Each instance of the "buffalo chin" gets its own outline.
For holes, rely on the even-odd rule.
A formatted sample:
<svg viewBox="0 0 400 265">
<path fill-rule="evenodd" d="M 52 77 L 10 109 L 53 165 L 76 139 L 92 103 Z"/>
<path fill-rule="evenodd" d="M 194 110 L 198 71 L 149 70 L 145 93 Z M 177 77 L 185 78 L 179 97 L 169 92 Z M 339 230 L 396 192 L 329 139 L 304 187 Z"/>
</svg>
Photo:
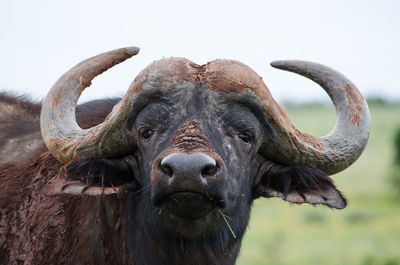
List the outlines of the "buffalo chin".
<svg viewBox="0 0 400 265">
<path fill-rule="evenodd" d="M 177 192 L 172 194 L 171 194 L 163 199 L 160 207 L 159 214 L 167 228 L 170 232 L 178 233 L 186 237 L 195 237 L 202 234 L 212 233 L 215 229 L 219 221 L 218 214 L 219 206 L 209 197 L 203 194 L 194 192 Z"/>
<path fill-rule="evenodd" d="M 188 221 L 202 218 L 212 211 L 212 210 L 218 206 L 209 198 L 202 194 L 193 192 L 178 192 L 170 195 L 165 199 L 163 205 L 163 209 L 178 217 L 178 218 L 187 219 Z"/>
</svg>

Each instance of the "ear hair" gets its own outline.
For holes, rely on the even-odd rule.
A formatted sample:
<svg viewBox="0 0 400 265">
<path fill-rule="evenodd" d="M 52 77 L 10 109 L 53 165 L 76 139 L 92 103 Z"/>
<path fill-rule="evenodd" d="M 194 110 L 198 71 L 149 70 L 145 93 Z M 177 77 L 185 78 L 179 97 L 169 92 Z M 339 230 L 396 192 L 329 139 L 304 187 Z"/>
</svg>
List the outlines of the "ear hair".
<svg viewBox="0 0 400 265">
<path fill-rule="evenodd" d="M 323 172 L 316 169 L 302 166 L 283 166 L 269 161 L 260 169 L 264 169 L 260 173 L 263 177 L 259 177 L 260 182 L 256 184 L 254 191 L 255 198 L 262 196 L 265 197 L 279 197 L 287 201 L 298 203 L 321 204 L 340 209 L 344 208 L 347 204 L 346 200 L 339 190 L 337 190 L 331 178 Z"/>
<path fill-rule="evenodd" d="M 67 181 L 69 182 L 78 181 L 88 186 L 113 187 L 117 187 L 125 184 L 134 182 L 136 185 L 137 167 L 137 163 L 135 158 L 131 156 L 127 156 L 119 159 L 111 159 L 89 158 L 78 159 L 74 160 L 66 166 Z"/>
</svg>

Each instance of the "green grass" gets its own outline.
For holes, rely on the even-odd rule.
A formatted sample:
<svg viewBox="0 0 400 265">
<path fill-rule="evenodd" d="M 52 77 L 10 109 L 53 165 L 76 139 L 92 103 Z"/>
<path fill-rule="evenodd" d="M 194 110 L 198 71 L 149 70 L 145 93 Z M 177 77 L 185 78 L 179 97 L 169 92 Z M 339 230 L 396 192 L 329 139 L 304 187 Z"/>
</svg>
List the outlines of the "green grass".
<svg viewBox="0 0 400 265">
<path fill-rule="evenodd" d="M 393 165 L 394 154 L 393 143 L 395 129 L 400 127 L 400 105 L 375 105 L 370 107 L 372 122 L 371 134 L 366 150 L 356 163 L 347 170 L 332 176 L 338 188 L 346 195 L 350 203 L 344 210 L 332 210 L 322 206 L 316 207 L 305 205 L 299 206 L 291 205 L 278 199 L 258 199 L 254 204 L 248 230 L 243 242 L 241 253 L 238 261 L 239 265 L 271 264 L 278 265 L 337 265 L 341 264 L 362 265 L 400 265 L 400 200 L 396 200 L 389 179 Z M 286 109 L 287 114 L 297 128 L 315 136 L 321 136 L 329 133 L 335 123 L 335 112 L 333 107 L 317 106 L 293 106 Z"/>
</svg>

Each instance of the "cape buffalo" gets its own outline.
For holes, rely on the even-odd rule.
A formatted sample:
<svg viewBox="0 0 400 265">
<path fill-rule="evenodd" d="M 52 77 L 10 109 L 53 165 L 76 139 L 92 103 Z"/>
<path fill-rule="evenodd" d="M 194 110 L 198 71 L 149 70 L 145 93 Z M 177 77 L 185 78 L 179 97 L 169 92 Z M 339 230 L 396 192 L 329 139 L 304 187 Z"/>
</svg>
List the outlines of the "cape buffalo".
<svg viewBox="0 0 400 265">
<path fill-rule="evenodd" d="M 249 220 L 250 210 L 253 200 L 260 197 L 278 197 L 293 203 L 320 204 L 339 209 L 346 207 L 346 201 L 328 176 L 340 172 L 352 164 L 364 150 L 369 134 L 370 115 L 366 102 L 355 86 L 344 76 L 332 69 L 315 63 L 300 61 L 280 61 L 272 63 L 274 67 L 300 74 L 320 84 L 332 99 L 337 111 L 336 127 L 326 136 L 317 138 L 297 130 L 273 98 L 260 77 L 245 64 L 232 60 L 216 60 L 200 66 L 184 58 L 170 58 L 156 61 L 139 73 L 122 99 L 97 100 L 76 107 L 79 97 L 95 76 L 138 53 L 139 49 L 132 47 L 111 51 L 86 60 L 71 69 L 56 82 L 41 105 L 1 93 L 0 101 L 0 264 L 7 264 L 214 264 L 234 264 Z"/>
</svg>

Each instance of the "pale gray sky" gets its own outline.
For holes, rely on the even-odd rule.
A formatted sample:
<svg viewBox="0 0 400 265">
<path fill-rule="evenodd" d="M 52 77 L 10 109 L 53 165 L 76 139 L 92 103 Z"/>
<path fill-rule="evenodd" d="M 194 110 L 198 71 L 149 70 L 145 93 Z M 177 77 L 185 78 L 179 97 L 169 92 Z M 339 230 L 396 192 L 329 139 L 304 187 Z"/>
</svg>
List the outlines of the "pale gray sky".
<svg viewBox="0 0 400 265">
<path fill-rule="evenodd" d="M 18 0 L 0 0 L 0 89 L 29 94 L 35 99 L 42 99 L 57 79 L 70 68 L 82 60 L 102 52 L 126 46 L 137 46 L 141 48 L 139 55 L 103 74 L 84 92 L 83 101 L 100 97 L 122 95 L 138 72 L 154 60 L 169 56 L 185 57 L 201 64 L 217 58 L 226 58 L 239 60 L 253 68 L 263 79 L 277 100 L 327 100 L 328 98 L 318 86 L 299 76 L 271 68 L 269 62 L 282 59 L 301 59 L 322 63 L 338 70 L 350 78 L 365 95 L 381 95 L 391 99 L 400 99 L 400 70 L 396 63 L 400 61 L 400 0 L 359 1 L 351 0 L 301 0 L 257 1 L 253 0 L 151 1 L 129 1 L 73 0 L 65 1 L 47 0 L 24 1 Z"/>
</svg>

